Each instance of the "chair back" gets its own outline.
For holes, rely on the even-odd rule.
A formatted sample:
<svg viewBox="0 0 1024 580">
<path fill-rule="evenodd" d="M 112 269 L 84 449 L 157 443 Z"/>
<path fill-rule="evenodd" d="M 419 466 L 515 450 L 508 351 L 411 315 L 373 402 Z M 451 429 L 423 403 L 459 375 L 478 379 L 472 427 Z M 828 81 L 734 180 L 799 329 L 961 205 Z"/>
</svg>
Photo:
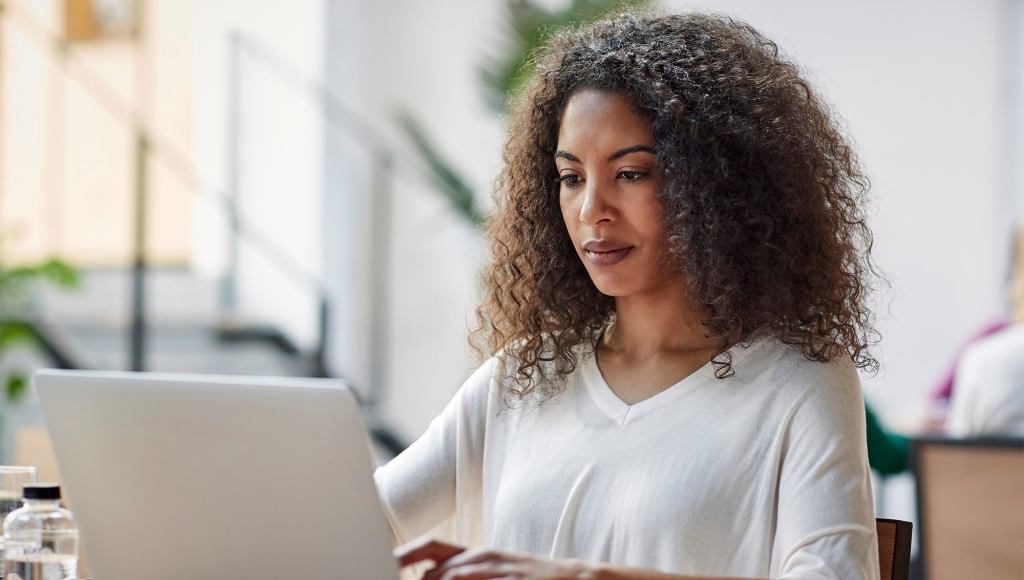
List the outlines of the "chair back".
<svg viewBox="0 0 1024 580">
<path fill-rule="evenodd" d="M 912 529 L 912 523 L 898 520 L 878 518 L 876 524 L 881 572 L 880 576 L 881 580 L 908 580 Z"/>
<path fill-rule="evenodd" d="M 964 439 L 924 438 L 913 440 L 911 448 L 911 468 L 916 475 L 920 554 L 923 576 L 926 580 L 981 578 L 989 580 L 1019 580 L 1024 577 L 1024 438 L 986 438 Z"/>
</svg>

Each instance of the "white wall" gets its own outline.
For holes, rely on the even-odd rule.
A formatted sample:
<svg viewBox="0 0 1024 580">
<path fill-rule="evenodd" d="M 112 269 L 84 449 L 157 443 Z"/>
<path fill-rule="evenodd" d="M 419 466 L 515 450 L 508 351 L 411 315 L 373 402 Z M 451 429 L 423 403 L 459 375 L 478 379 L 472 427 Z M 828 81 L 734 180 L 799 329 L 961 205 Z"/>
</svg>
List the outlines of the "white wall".
<svg viewBox="0 0 1024 580">
<path fill-rule="evenodd" d="M 420 434 L 471 371 L 472 360 L 466 345 L 467 318 L 476 300 L 476 284 L 482 252 L 482 240 L 425 181 L 405 138 L 396 131 L 395 113 L 402 108 L 415 115 L 481 194 L 483 204 L 498 163 L 501 134 L 501 122 L 484 108 L 475 71 L 483 49 L 493 46 L 501 2 L 420 2 L 404 0 L 386 3 L 350 3 L 333 7 L 337 22 L 332 27 L 328 74 L 332 92 L 354 106 L 397 151 L 396 175 L 391 184 L 393 195 L 390 289 L 385 299 L 388 309 L 386 368 L 381 385 L 371 385 L 371 327 L 369 286 L 369 245 L 380 241 L 368 228 L 374 177 L 370 154 L 350 137 L 331 135 L 327 158 L 329 187 L 326 207 L 337 211 L 337 217 L 324 218 L 339 225 L 327 232 L 327 267 L 334 292 L 349 309 L 336 313 L 332 358 L 339 370 L 360 384 L 375 387 L 384 395 L 383 418 L 408 440 Z M 354 187 L 355 197 L 334 199 L 346 187 Z"/>
<path fill-rule="evenodd" d="M 388 311 L 383 384 L 372 385 L 371 249 L 379 241 L 369 222 L 374 190 L 373 141 L 333 115 L 324 115 L 308 92 L 301 98 L 251 60 L 243 67 L 243 190 L 240 197 L 243 213 L 302 263 L 303 268 L 324 280 L 332 299 L 329 363 L 333 372 L 350 379 L 367 395 L 371 390 L 386 397 L 383 415 L 408 440 L 418 435 L 471 371 L 471 359 L 466 346 L 467 315 L 474 304 L 482 241 L 477 233 L 452 212 L 425 179 L 393 119 L 399 107 L 414 112 L 485 197 L 498 162 L 501 122 L 483 108 L 475 70 L 482 49 L 491 45 L 501 3 L 329 2 L 311 0 L 296 4 L 236 2 L 196 3 L 196 155 L 207 187 L 214 191 L 228 183 L 225 133 L 227 109 L 226 33 L 234 28 L 262 41 L 300 70 L 303 77 L 325 87 L 334 100 L 354 112 L 398 154 L 397 173 L 391 185 L 394 199 L 390 286 L 384 298 Z M 315 331 L 315 305 L 309 292 L 279 280 L 279 272 L 252 254 L 243 257 L 240 285 L 243 318 L 277 323 L 310 347 Z M 220 275 L 225 261 L 224 214 L 214 202 L 197 204 L 195 262 L 212 276 Z"/>
<path fill-rule="evenodd" d="M 248 53 L 240 59 L 239 161 L 238 204 L 245 223 L 276 248 L 269 254 L 244 241 L 240 244 L 238 310 L 244 321 L 270 323 L 288 332 L 301 346 L 308 347 L 314 343 L 316 323 L 316 291 L 306 278 L 321 278 L 321 162 L 322 156 L 321 117 L 314 102 L 296 84 Z M 229 36 L 233 31 L 263 46 L 302 75 L 321 80 L 326 48 L 323 24 L 326 8 L 323 0 L 306 0 L 286 3 L 269 0 L 226 0 L 218 2 L 194 2 L 196 40 L 194 46 L 196 126 L 195 153 L 204 188 L 212 195 L 229 192 L 228 154 Z M 213 275 L 219 275 L 226 259 L 226 217 L 223 204 L 212 196 L 195 203 L 197 228 L 193 248 L 193 264 Z M 293 265 L 283 267 L 274 256 L 279 255 Z"/>
</svg>

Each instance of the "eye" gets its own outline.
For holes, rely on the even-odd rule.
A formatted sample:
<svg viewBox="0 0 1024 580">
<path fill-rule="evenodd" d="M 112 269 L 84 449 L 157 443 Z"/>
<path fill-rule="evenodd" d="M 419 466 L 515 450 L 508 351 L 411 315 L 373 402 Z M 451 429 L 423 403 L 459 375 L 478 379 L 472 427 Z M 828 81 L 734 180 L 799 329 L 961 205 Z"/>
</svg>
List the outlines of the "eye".
<svg viewBox="0 0 1024 580">
<path fill-rule="evenodd" d="M 619 176 L 628 181 L 634 182 L 639 181 L 643 179 L 647 176 L 646 172 L 626 170 L 619 172 Z"/>
<path fill-rule="evenodd" d="M 576 174 L 562 174 L 556 181 L 564 185 L 569 188 L 574 188 L 580 184 L 580 176 Z"/>
</svg>

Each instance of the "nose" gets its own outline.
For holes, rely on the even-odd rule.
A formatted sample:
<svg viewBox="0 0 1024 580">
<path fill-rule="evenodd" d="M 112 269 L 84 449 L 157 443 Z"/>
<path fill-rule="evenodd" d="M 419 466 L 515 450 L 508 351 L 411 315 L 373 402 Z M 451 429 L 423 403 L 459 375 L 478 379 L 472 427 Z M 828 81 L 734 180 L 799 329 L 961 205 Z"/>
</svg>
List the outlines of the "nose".
<svg viewBox="0 0 1024 580">
<path fill-rule="evenodd" d="M 612 221 L 616 218 L 617 210 L 614 206 L 607 198 L 607 193 L 597 180 L 590 180 L 587 184 L 582 205 L 580 209 L 579 217 L 580 221 L 588 225 L 595 225 L 604 222 Z"/>
</svg>

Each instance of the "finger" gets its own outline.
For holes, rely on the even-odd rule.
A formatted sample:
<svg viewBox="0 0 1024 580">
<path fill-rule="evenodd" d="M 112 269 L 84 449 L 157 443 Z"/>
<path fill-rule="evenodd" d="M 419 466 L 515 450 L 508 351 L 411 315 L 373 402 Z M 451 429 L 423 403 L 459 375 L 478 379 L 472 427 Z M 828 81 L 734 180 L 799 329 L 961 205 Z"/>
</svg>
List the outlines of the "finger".
<svg viewBox="0 0 1024 580">
<path fill-rule="evenodd" d="M 413 553 L 420 553 L 426 551 L 443 550 L 445 546 L 454 546 L 430 536 L 422 536 L 413 541 L 404 544 L 394 549 L 393 554 L 397 559 Z"/>
<path fill-rule="evenodd" d="M 499 578 L 507 574 L 506 564 L 497 564 L 490 562 L 461 566 L 452 570 L 441 577 L 441 580 L 482 580 Z"/>
<path fill-rule="evenodd" d="M 521 558 L 517 555 L 500 551 L 478 548 L 472 548 L 450 558 L 428 571 L 421 580 L 434 580 L 446 577 L 446 573 L 451 570 L 462 570 L 466 567 L 486 565 L 492 570 L 515 563 Z M 506 568 L 505 573 L 509 572 Z"/>
<path fill-rule="evenodd" d="M 520 560 L 521 556 L 512 553 L 496 550 L 484 548 L 469 548 L 445 561 L 444 566 L 449 568 L 469 564 L 475 564 L 489 562 L 493 564 L 504 562 L 512 562 Z"/>
<path fill-rule="evenodd" d="M 446 565 L 440 568 L 435 568 L 428 572 L 429 575 L 424 575 L 423 580 L 480 580 L 507 577 L 509 571 L 506 563 L 496 562 L 484 562 L 480 563 L 468 564 L 459 565 L 453 568 Z"/>
<path fill-rule="evenodd" d="M 394 552 L 394 556 L 398 559 L 400 568 L 414 563 L 426 560 L 431 560 L 438 564 L 466 550 L 465 548 L 426 537 L 397 548 Z"/>
</svg>

